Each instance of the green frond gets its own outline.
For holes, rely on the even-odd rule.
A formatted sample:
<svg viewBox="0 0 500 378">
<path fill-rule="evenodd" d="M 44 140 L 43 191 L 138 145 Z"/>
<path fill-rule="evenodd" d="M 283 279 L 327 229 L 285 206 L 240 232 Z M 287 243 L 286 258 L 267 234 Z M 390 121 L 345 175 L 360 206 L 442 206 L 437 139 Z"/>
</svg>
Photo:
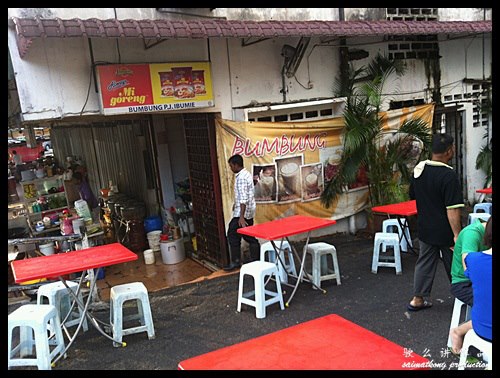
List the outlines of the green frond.
<svg viewBox="0 0 500 378">
<path fill-rule="evenodd" d="M 364 167 L 368 180 L 370 199 L 372 206 L 385 203 L 396 202 L 395 198 L 407 198 L 407 187 L 410 175 L 409 168 L 419 158 L 416 154 L 430 150 L 431 136 L 431 127 L 421 119 L 412 119 L 405 121 L 386 145 L 378 143 L 386 132 L 382 129 L 383 121 L 379 115 L 384 84 L 394 75 L 399 76 L 404 74 L 406 67 L 402 61 L 393 61 L 381 54 L 377 54 L 368 66 L 364 66 L 356 70 L 350 65 L 348 78 L 342 83 L 337 79 L 339 93 L 347 98 L 344 114 L 345 127 L 343 133 L 343 155 L 339 164 L 337 174 L 331 181 L 325 183 L 325 189 L 322 194 L 321 199 L 322 204 L 327 208 L 334 204 L 337 197 L 356 181 L 360 167 Z M 420 141 L 423 149 L 413 147 L 414 141 Z"/>
</svg>

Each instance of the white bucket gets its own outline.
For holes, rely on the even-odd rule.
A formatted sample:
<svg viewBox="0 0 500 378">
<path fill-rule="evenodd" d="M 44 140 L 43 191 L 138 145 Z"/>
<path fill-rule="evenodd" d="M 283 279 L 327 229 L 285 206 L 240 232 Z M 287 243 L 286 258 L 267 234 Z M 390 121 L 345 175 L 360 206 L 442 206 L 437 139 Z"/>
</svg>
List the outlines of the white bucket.
<svg viewBox="0 0 500 378">
<path fill-rule="evenodd" d="M 179 240 L 168 241 L 164 241 L 160 242 L 160 246 L 161 250 L 162 260 L 164 264 L 177 264 L 185 259 L 185 253 L 183 239 L 177 239 Z"/>
<path fill-rule="evenodd" d="M 154 251 L 151 249 L 147 249 L 143 251 L 145 264 L 154 264 L 155 262 L 155 258 Z"/>
<path fill-rule="evenodd" d="M 162 232 L 161 230 L 153 230 L 155 231 L 151 231 L 146 234 L 149 246 L 153 251 L 159 251 L 160 249 L 160 236 Z"/>
<path fill-rule="evenodd" d="M 55 251 L 54 250 L 54 243 L 52 242 L 48 243 L 39 245 L 39 249 L 41 253 L 47 256 L 49 255 L 53 255 Z"/>
</svg>

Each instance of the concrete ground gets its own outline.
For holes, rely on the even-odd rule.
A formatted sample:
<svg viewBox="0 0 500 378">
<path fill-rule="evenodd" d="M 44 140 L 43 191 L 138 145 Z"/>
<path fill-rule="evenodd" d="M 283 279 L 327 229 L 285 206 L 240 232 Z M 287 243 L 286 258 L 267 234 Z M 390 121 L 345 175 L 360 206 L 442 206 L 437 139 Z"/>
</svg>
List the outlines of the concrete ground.
<svg viewBox="0 0 500 378">
<path fill-rule="evenodd" d="M 254 308 L 244 305 L 241 313 L 236 312 L 239 275 L 237 273 L 150 293 L 150 298 L 156 334 L 156 339 L 148 340 L 146 332 L 123 337 L 127 344 L 126 348 L 113 348 L 112 342 L 102 336 L 92 327 L 85 333 L 79 336 L 69 350 L 67 359 L 60 361 L 53 370 L 80 370 L 84 369 L 123 370 L 176 370 L 179 361 L 329 314 L 337 314 L 429 359 L 433 369 L 457 369 L 452 363 L 458 363 L 458 358 L 449 353 L 446 346 L 454 300 L 449 290 L 449 284 L 442 263 L 438 267 L 432 291 L 433 308 L 411 313 L 406 307 L 412 295 L 414 265 L 418 256 L 408 253 L 402 253 L 403 275 L 395 275 L 395 268 L 379 268 L 378 274 L 371 273 L 373 238 L 367 234 L 350 235 L 338 234 L 311 241 L 325 241 L 336 246 L 342 282 L 338 287 L 334 280 L 323 282 L 324 294 L 305 283 L 300 286 L 289 307 L 282 311 L 277 303 L 267 308 L 267 316 L 263 319 L 256 319 Z M 108 311 L 95 312 L 98 318 L 108 322 Z M 285 286 L 285 302 L 292 290 Z M 351 368 L 361 369 L 364 361 L 359 361 L 359 365 Z M 10 305 L 9 313 L 16 307 Z"/>
</svg>

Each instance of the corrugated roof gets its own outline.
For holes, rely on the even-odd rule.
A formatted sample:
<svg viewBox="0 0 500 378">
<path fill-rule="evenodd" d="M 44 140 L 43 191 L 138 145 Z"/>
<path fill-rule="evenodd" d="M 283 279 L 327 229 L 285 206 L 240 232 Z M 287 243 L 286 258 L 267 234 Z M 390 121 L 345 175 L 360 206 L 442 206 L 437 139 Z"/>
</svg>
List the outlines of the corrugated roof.
<svg viewBox="0 0 500 378">
<path fill-rule="evenodd" d="M 444 22 L 436 21 L 259 21 L 237 20 L 151 20 L 81 19 L 77 18 L 64 20 L 60 19 L 20 18 L 12 17 L 18 39 L 19 49 L 22 57 L 34 38 L 67 37 L 121 38 L 164 39 L 235 38 L 268 38 L 291 37 L 337 37 L 435 34 L 488 33 L 492 31 L 492 21 L 448 21 Z"/>
</svg>

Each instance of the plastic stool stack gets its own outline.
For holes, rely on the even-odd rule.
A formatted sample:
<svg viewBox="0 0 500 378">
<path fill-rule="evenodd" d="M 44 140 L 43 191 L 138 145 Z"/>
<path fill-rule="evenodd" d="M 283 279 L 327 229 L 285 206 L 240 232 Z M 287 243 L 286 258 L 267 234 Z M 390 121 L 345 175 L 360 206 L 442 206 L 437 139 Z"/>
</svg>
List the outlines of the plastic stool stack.
<svg viewBox="0 0 500 378">
<path fill-rule="evenodd" d="M 297 276 L 297 274 L 293 256 L 293 253 L 288 241 L 276 241 L 275 244 L 279 251 L 279 255 L 280 261 L 278 265 L 278 270 L 281 282 L 284 283 L 288 283 L 288 272 L 292 275 Z M 260 261 L 268 261 L 276 264 L 276 252 L 271 242 L 269 241 L 261 245 L 260 254 Z M 267 259 L 265 258 L 267 253 Z"/>
<path fill-rule="evenodd" d="M 492 203 L 488 203 L 484 202 L 486 203 L 479 203 L 475 204 L 473 209 L 473 213 L 477 213 L 482 212 L 479 210 L 481 210 L 485 213 L 492 214 Z"/>
<path fill-rule="evenodd" d="M 110 289 L 110 321 L 114 341 L 113 344 L 114 347 L 125 346 L 126 344 L 122 342 L 123 336 L 143 332 L 147 332 L 149 339 L 155 339 L 155 334 L 150 304 L 147 290 L 142 281 L 114 286 Z M 123 316 L 124 303 L 135 299 L 137 312 L 134 314 Z M 139 326 L 124 328 L 124 323 L 133 320 L 139 320 L 140 324 Z"/>
<path fill-rule="evenodd" d="M 408 252 L 408 244 L 413 248 L 412 240 L 410 236 L 409 228 L 405 226 L 405 235 L 402 235 L 402 231 L 400 223 L 397 219 L 385 219 L 382 224 L 382 232 L 386 233 L 391 232 L 397 232 L 400 240 L 400 248 L 402 252 Z M 407 223 L 405 218 L 401 218 L 400 220 L 403 225 Z M 384 242 L 382 252 L 386 252 L 386 246 Z M 395 227 L 398 230 L 394 231 Z"/>
<path fill-rule="evenodd" d="M 377 274 L 379 267 L 394 267 L 397 275 L 402 275 L 402 269 L 400 252 L 399 235 L 396 233 L 388 233 L 378 232 L 375 234 L 374 243 L 373 254 L 371 272 Z M 381 245 L 392 246 L 394 251 L 394 256 L 389 257 L 392 261 L 380 261 L 380 249 Z"/>
<path fill-rule="evenodd" d="M 492 342 L 485 340 L 480 337 L 475 333 L 474 329 L 470 329 L 466 334 L 464 338 L 463 345 L 461 350 L 458 370 L 464 370 L 466 366 L 466 362 L 470 345 L 473 346 L 479 350 L 482 354 L 484 360 L 487 361 L 488 370 L 492 370 Z"/>
<path fill-rule="evenodd" d="M 449 331 L 456 327 L 463 322 L 470 320 L 470 313 L 471 307 L 457 298 L 455 298 L 453 310 Z M 465 317 L 463 321 L 460 321 L 461 317 L 462 307 L 466 305 L 465 313 Z M 449 336 L 448 339 L 447 346 L 450 347 L 452 346 L 451 336 Z"/>
<path fill-rule="evenodd" d="M 263 261 L 256 261 L 242 265 L 240 272 L 237 311 L 241 313 L 241 303 L 255 307 L 256 314 L 256 318 L 266 318 L 266 307 L 279 301 L 281 310 L 284 310 L 284 305 L 278 269 L 275 263 Z M 246 292 L 243 292 L 244 281 L 245 275 L 249 275 L 253 277 L 254 286 L 254 290 Z M 266 277 L 271 277 L 274 276 L 276 285 L 276 291 L 266 290 Z M 266 295 L 272 297 L 266 300 Z M 268 284 L 271 280 L 269 278 L 267 282 Z M 255 299 L 251 299 L 252 295 Z"/>
<path fill-rule="evenodd" d="M 51 370 L 51 361 L 65 350 L 65 345 L 59 315 L 55 306 L 48 304 L 36 305 L 32 304 L 28 304 L 20 307 L 8 315 L 8 368 L 15 366 L 37 366 L 39 370 Z M 13 330 L 19 326 L 19 344 L 13 347 Z M 54 336 L 48 336 L 49 330 L 49 323 L 54 331 Z M 36 350 L 36 358 L 26 358 L 33 355 L 33 345 Z M 53 346 L 52 351 L 49 349 Z"/>
<path fill-rule="evenodd" d="M 341 280 L 339 267 L 337 258 L 336 249 L 333 245 L 322 242 L 308 244 L 307 253 L 311 255 L 312 259 L 312 272 L 306 272 L 312 276 L 313 288 L 316 289 L 316 287 L 321 288 L 321 281 L 336 279 L 337 285 L 341 285 Z M 331 264 L 329 264 L 328 256 L 331 258 Z"/>
<path fill-rule="evenodd" d="M 479 213 L 469 213 L 468 222 L 469 225 L 473 223 L 478 219 L 481 219 L 487 222 L 491 215 L 492 214 L 486 213 L 481 212 Z"/>
<path fill-rule="evenodd" d="M 60 281 L 43 285 L 38 289 L 37 296 L 37 304 L 43 304 L 46 298 L 50 304 L 55 306 L 59 313 L 60 319 L 66 328 L 79 324 L 82 316 L 84 316 L 83 310 L 75 303 L 71 312 L 68 316 L 68 314 L 74 299 L 64 284 Z M 76 295 L 78 288 L 78 284 L 72 281 L 66 281 L 66 283 Z M 82 325 L 83 331 L 88 331 L 88 325 L 86 317 L 85 318 Z M 81 303 L 83 303 L 83 299 L 81 291 L 78 294 L 78 298 Z"/>
</svg>

